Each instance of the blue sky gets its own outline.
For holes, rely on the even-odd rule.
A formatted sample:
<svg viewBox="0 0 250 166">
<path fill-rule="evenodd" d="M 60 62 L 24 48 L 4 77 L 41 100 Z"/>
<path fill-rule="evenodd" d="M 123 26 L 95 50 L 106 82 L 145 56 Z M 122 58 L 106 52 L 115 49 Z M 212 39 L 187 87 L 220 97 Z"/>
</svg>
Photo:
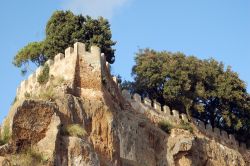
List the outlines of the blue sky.
<svg viewBox="0 0 250 166">
<path fill-rule="evenodd" d="M 119 74 L 125 79 L 131 79 L 131 69 L 134 63 L 134 56 L 138 49 L 149 47 L 157 50 L 180 51 L 188 55 L 194 55 L 200 58 L 208 58 L 212 57 L 231 66 L 233 70 L 239 73 L 241 79 L 250 84 L 250 22 L 250 0 L 190 0 L 186 1 L 182 0 L 160 0 L 156 1 L 150 0 L 145 1 L 141 0 L 73 0 L 69 1 L 65 0 L 58 1 L 54 0 L 44 0 L 40 1 L 28 0 L 1 0 L 0 11 L 0 21 L 1 19 L 0 35 L 0 123 L 6 115 L 15 96 L 16 90 L 21 81 L 26 78 L 20 75 L 20 71 L 11 64 L 12 60 L 17 51 L 29 42 L 40 40 L 44 39 L 44 31 L 47 21 L 55 10 L 69 9 L 76 13 L 88 14 L 94 17 L 100 15 L 109 18 L 113 35 L 113 39 L 117 41 L 116 50 L 116 62 L 112 67 L 113 73 Z"/>
</svg>

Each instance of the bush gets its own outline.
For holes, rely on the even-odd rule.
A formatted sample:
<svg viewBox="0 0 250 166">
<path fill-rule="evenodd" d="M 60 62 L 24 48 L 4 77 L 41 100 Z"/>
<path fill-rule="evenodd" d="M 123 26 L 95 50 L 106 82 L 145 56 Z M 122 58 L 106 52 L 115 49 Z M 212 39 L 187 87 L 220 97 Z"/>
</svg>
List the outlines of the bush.
<svg viewBox="0 0 250 166">
<path fill-rule="evenodd" d="M 171 130 L 173 127 L 173 125 L 166 121 L 160 121 L 162 122 L 158 122 L 160 123 L 158 124 L 161 129 L 167 133 L 170 134 Z"/>
<path fill-rule="evenodd" d="M 27 99 L 31 98 L 31 94 L 27 92 L 26 91 L 24 95 L 26 99 Z"/>
<path fill-rule="evenodd" d="M 45 64 L 43 68 L 41 73 L 39 74 L 37 79 L 38 83 L 42 85 L 42 84 L 46 84 L 47 83 L 49 79 L 49 75 L 50 69 L 48 65 L 49 64 Z"/>
<path fill-rule="evenodd" d="M 71 124 L 69 125 L 64 128 L 63 129 L 63 134 L 66 135 L 80 137 L 82 137 L 86 135 L 86 133 L 85 129 L 78 124 Z"/>
<path fill-rule="evenodd" d="M 56 94 L 54 88 L 51 86 L 50 85 L 47 89 L 40 92 L 39 97 L 40 99 L 48 101 L 54 101 L 56 98 Z"/>
<path fill-rule="evenodd" d="M 3 131 L 0 139 L 0 145 L 3 145 L 9 142 L 10 136 L 10 130 L 8 125 L 6 125 L 3 127 Z"/>
<path fill-rule="evenodd" d="M 43 155 L 43 154 L 36 152 L 34 149 L 30 148 L 18 154 L 16 154 L 12 155 L 10 161 L 11 165 L 22 166 L 41 165 L 46 164 L 46 160 L 44 156 Z"/>
<path fill-rule="evenodd" d="M 179 124 L 178 128 L 190 131 L 192 134 L 193 132 L 193 128 L 190 123 L 182 121 L 181 120 L 180 126 Z"/>
</svg>

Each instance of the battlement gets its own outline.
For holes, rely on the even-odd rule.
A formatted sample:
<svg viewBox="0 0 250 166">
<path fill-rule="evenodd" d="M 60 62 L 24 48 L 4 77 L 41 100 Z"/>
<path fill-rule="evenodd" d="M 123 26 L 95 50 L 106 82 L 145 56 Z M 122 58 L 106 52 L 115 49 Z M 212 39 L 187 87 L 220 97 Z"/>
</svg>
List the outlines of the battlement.
<svg viewBox="0 0 250 166">
<path fill-rule="evenodd" d="M 54 60 L 49 60 L 44 64 L 47 64 L 50 68 L 50 76 L 59 77 L 70 83 L 72 87 L 74 86 L 75 74 L 76 72 L 77 62 L 81 56 L 83 60 L 93 68 L 93 70 L 100 71 L 104 69 L 102 68 L 106 68 L 107 63 L 103 54 L 101 58 L 101 53 L 100 49 L 96 46 L 92 46 L 89 53 L 86 49 L 85 44 L 78 42 L 74 44 L 74 48 L 70 47 L 66 49 L 64 54 L 62 53 L 58 53 L 54 58 Z M 41 73 L 43 69 L 43 66 L 38 67 L 35 72 L 29 76 L 27 80 L 22 81 L 20 85 L 17 89 L 17 98 L 24 98 L 26 93 L 32 94 L 37 92 L 41 87 L 38 82 L 38 77 Z"/>
<path fill-rule="evenodd" d="M 78 69 L 78 63 L 86 63 L 91 69 L 91 71 L 94 71 L 100 74 L 102 78 L 107 77 L 112 81 L 105 86 L 114 97 L 121 93 L 125 99 L 127 101 L 131 104 L 134 109 L 142 113 L 146 114 L 147 117 L 151 117 L 151 120 L 156 123 L 165 120 L 178 124 L 182 121 L 189 122 L 186 114 L 180 113 L 176 110 L 172 110 L 166 105 L 162 106 L 159 102 L 150 100 L 149 98 L 143 98 L 138 94 L 131 95 L 127 90 L 120 91 L 117 77 L 112 77 L 110 73 L 110 64 L 107 62 L 104 54 L 101 54 L 100 48 L 93 46 L 91 47 L 90 52 L 87 51 L 85 45 L 78 42 L 74 44 L 74 48 L 70 47 L 66 49 L 64 54 L 60 53 L 55 56 L 53 60 L 49 60 L 45 63 L 50 67 L 50 76 L 59 77 L 70 83 L 70 87 L 74 88 L 74 84 L 77 77 L 82 77 L 75 75 Z M 210 124 L 204 124 L 203 122 L 196 119 L 192 119 L 193 124 L 195 124 L 199 130 L 207 136 L 217 140 L 224 144 L 232 146 L 241 150 L 246 150 L 246 144 L 238 142 L 233 135 L 229 134 L 225 131 L 221 130 L 217 128 L 213 128 Z M 26 93 L 32 94 L 37 92 L 42 88 L 38 81 L 38 77 L 43 70 L 43 66 L 41 66 L 32 74 L 26 80 L 22 81 L 20 85 L 17 89 L 17 99 L 24 98 Z M 81 58 L 85 62 L 79 62 Z"/>
<path fill-rule="evenodd" d="M 161 121 L 168 121 L 172 123 L 178 124 L 182 121 L 186 122 L 190 122 L 188 119 L 187 115 L 182 113 L 180 115 L 179 111 L 175 110 L 171 110 L 168 106 L 164 105 L 164 106 L 160 105 L 157 101 L 153 101 L 148 98 L 147 97 L 143 98 L 138 94 L 131 95 L 127 90 L 123 90 L 122 93 L 125 99 L 130 102 L 133 108 L 147 115 L 154 123 L 158 123 Z M 215 139 L 223 144 L 231 146 L 240 150 L 246 150 L 247 148 L 245 143 L 240 143 L 235 139 L 234 135 L 230 134 L 223 130 L 221 130 L 215 127 L 214 128 L 209 124 L 205 124 L 201 121 L 194 118 L 193 117 L 192 121 L 194 125 L 196 125 L 200 132 L 211 138 Z"/>
</svg>

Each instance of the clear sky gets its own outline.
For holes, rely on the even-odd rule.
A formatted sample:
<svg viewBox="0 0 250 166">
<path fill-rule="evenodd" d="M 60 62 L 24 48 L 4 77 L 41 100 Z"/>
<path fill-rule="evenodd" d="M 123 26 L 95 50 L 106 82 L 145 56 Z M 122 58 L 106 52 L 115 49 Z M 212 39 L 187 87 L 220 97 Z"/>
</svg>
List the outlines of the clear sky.
<svg viewBox="0 0 250 166">
<path fill-rule="evenodd" d="M 244 0 L 159 0 L 155 1 L 151 0 L 63 0 L 43 0 L 39 1 L 29 0 L 1 0 L 0 11 L 0 82 L 0 123 L 6 115 L 14 98 L 16 93 L 16 89 L 20 83 L 25 77 L 20 76 L 20 70 L 16 68 L 12 65 L 12 60 L 17 51 L 29 42 L 40 40 L 44 38 L 46 22 L 55 10 L 69 9 L 76 13 L 88 14 L 95 17 L 101 15 L 109 19 L 113 35 L 113 40 L 117 41 L 116 50 L 116 61 L 112 68 L 114 74 L 119 74 L 125 79 L 131 79 L 131 69 L 134 63 L 134 56 L 138 49 L 149 47 L 157 50 L 180 51 L 188 55 L 194 55 L 200 58 L 208 58 L 212 57 L 231 66 L 233 70 L 239 73 L 241 79 L 250 85 L 250 0 Z M 248 84 L 248 93 L 250 87 Z"/>
</svg>

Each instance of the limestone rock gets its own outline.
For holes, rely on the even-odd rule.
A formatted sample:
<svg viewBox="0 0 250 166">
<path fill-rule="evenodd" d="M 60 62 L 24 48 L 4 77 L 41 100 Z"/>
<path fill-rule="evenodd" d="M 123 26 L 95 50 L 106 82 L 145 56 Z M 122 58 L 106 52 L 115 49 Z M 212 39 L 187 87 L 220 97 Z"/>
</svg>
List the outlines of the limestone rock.
<svg viewBox="0 0 250 166">
<path fill-rule="evenodd" d="M 100 166 L 100 162 L 97 155 L 94 150 L 91 144 L 85 139 L 83 139 L 75 137 L 65 137 L 64 140 L 64 142 L 68 142 L 68 166 Z"/>
<path fill-rule="evenodd" d="M 18 108 L 16 114 L 15 114 L 13 119 L 12 134 L 12 142 L 14 142 L 17 150 L 18 151 L 22 150 L 24 148 L 37 143 L 41 140 L 46 136 L 46 132 L 48 131 L 50 123 L 53 122 L 52 119 L 57 117 L 56 113 L 58 110 L 57 106 L 53 103 L 50 102 L 38 101 L 27 100 L 23 102 L 23 104 L 19 107 Z"/>
</svg>

